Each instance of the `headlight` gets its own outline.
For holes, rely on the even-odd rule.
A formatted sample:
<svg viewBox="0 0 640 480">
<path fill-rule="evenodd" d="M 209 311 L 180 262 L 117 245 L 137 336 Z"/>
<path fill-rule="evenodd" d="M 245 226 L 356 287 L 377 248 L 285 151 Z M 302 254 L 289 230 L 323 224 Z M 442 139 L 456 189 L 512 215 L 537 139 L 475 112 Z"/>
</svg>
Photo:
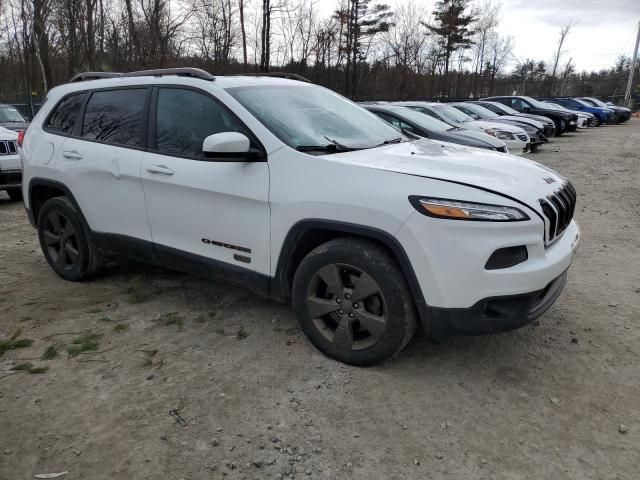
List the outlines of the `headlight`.
<svg viewBox="0 0 640 480">
<path fill-rule="evenodd" d="M 529 220 L 529 216 L 517 208 L 504 206 L 437 198 L 414 196 L 408 197 L 413 206 L 422 214 L 432 217 L 457 220 L 506 222 Z"/>
<path fill-rule="evenodd" d="M 501 140 L 512 140 L 515 138 L 514 137 L 511 133 L 494 129 L 489 129 L 485 130 L 486 133 L 495 137 Z"/>
</svg>

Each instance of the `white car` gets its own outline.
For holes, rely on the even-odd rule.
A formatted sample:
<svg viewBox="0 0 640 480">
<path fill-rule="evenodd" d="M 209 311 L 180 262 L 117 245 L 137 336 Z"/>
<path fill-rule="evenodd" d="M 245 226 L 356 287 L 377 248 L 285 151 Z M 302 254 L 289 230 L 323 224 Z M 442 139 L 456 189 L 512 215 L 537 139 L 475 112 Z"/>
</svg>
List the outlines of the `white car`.
<svg viewBox="0 0 640 480">
<path fill-rule="evenodd" d="M 29 218 L 37 230 L 44 257 L 60 277 L 78 282 L 98 273 L 105 255 L 119 255 L 246 286 L 268 297 L 291 300 L 302 329 L 316 347 L 332 358 L 362 367 L 385 361 L 403 349 L 418 327 L 439 340 L 458 334 L 498 333 L 525 325 L 546 311 L 562 292 L 580 233 L 573 216 L 577 194 L 568 180 L 542 165 L 509 155 L 426 140 L 409 141 L 378 117 L 330 90 L 303 81 L 262 76 L 215 76 L 196 69 L 170 69 L 129 73 L 98 80 L 83 80 L 109 74 L 79 75 L 73 82 L 52 89 L 25 135 L 19 150 L 24 164 L 23 192 Z"/>
<path fill-rule="evenodd" d="M 529 152 L 530 148 L 531 140 L 528 134 L 522 128 L 507 124 L 482 120 L 476 120 L 452 106 L 448 104 L 428 102 L 418 102 L 404 101 L 396 104 L 415 109 L 458 127 L 483 132 L 493 136 L 505 142 L 511 154 L 520 155 Z"/>
<path fill-rule="evenodd" d="M 21 184 L 22 174 L 21 162 L 18 153 L 17 145 L 18 133 L 2 127 L 0 127 L 0 191 L 5 190 L 12 201 L 20 201 L 22 198 Z"/>
</svg>

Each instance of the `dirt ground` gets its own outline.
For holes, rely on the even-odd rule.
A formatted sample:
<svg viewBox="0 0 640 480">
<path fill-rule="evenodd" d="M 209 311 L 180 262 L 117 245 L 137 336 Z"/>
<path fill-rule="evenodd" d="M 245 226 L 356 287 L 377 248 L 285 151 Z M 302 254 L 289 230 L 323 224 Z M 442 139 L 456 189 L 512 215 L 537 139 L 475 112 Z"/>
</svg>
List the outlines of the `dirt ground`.
<svg viewBox="0 0 640 480">
<path fill-rule="evenodd" d="M 571 270 L 568 286 L 556 305 L 534 325 L 499 336 L 454 339 L 438 345 L 418 340 L 393 361 L 377 368 L 357 369 L 324 358 L 301 336 L 290 307 L 265 300 L 247 291 L 165 271 L 133 265 L 114 266 L 97 280 L 79 284 L 62 281 L 47 267 L 22 207 L 0 196 L 0 339 L 33 340 L 32 345 L 6 351 L 0 361 L 0 480 L 29 479 L 35 474 L 67 471 L 66 479 L 267 479 L 288 477 L 318 479 L 638 479 L 640 473 L 640 119 L 626 125 L 601 127 L 555 139 L 530 158 L 557 169 L 573 181 L 579 193 L 578 219 L 584 238 Z M 42 361 L 43 352 L 53 345 L 58 355 Z"/>
</svg>

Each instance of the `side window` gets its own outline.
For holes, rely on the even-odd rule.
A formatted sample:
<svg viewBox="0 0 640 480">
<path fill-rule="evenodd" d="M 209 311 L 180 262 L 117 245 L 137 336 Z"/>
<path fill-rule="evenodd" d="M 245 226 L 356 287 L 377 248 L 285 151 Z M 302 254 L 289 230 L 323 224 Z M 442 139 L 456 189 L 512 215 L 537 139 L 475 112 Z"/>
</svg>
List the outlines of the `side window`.
<svg viewBox="0 0 640 480">
<path fill-rule="evenodd" d="M 142 146 L 143 118 L 147 96 L 147 89 L 125 89 L 121 90 L 98 91 L 92 94 L 85 111 L 82 129 L 82 137 L 123 146 L 138 147 Z"/>
<path fill-rule="evenodd" d="M 61 101 L 50 116 L 46 125 L 47 129 L 63 134 L 71 134 L 85 97 L 84 93 L 69 96 Z"/>
<path fill-rule="evenodd" d="M 160 88 L 158 91 L 156 121 L 155 149 L 161 154 L 197 157 L 204 157 L 202 150 L 203 141 L 209 135 L 226 132 L 239 132 L 250 136 L 241 122 L 210 97 L 204 94 L 190 90 L 173 88 Z"/>
</svg>

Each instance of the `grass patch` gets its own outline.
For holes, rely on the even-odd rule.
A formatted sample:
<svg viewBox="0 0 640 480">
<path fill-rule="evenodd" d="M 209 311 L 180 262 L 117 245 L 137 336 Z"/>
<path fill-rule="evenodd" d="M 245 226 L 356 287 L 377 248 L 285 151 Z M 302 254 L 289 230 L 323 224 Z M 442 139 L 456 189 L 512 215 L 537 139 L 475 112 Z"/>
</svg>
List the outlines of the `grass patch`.
<svg viewBox="0 0 640 480">
<path fill-rule="evenodd" d="M 16 365 L 11 370 L 18 371 L 25 371 L 31 374 L 41 374 L 47 371 L 49 367 L 45 366 L 39 367 L 34 367 L 32 363 L 27 362 Z"/>
<path fill-rule="evenodd" d="M 84 352 L 92 351 L 96 351 L 99 345 L 98 341 L 102 335 L 97 333 L 87 332 L 73 341 L 71 345 L 68 346 L 66 350 L 69 358 L 75 357 Z"/>
<path fill-rule="evenodd" d="M 12 366 L 12 370 L 19 371 L 29 371 L 33 368 L 33 364 L 29 362 L 25 362 L 27 363 L 22 363 L 14 366 L 13 368 Z"/>
<path fill-rule="evenodd" d="M 117 333 L 121 333 L 129 329 L 129 325 L 125 324 L 118 324 L 114 326 L 113 331 Z"/>
<path fill-rule="evenodd" d="M 55 346 L 54 345 L 50 345 L 50 346 L 46 348 L 40 359 L 43 360 L 50 360 L 56 357 L 57 355 L 57 350 Z"/>
<path fill-rule="evenodd" d="M 27 348 L 33 344 L 33 340 L 29 339 L 17 339 L 14 338 L 10 339 L 6 339 L 0 340 L 0 357 L 7 351 L 16 349 L 21 348 Z"/>
<path fill-rule="evenodd" d="M 35 367 L 29 370 L 29 373 L 32 374 L 41 374 L 46 372 L 50 368 L 47 366 L 43 366 L 41 367 Z"/>
<path fill-rule="evenodd" d="M 141 278 L 137 276 L 132 282 L 132 283 L 126 290 L 127 299 L 128 303 L 135 304 L 143 303 L 151 298 L 156 292 L 154 288 L 149 288 L 148 283 Z"/>
<path fill-rule="evenodd" d="M 177 312 L 170 312 L 159 316 L 158 320 L 161 324 L 166 326 L 175 325 L 179 327 L 183 327 L 184 320 L 182 316 Z"/>
<path fill-rule="evenodd" d="M 238 340 L 242 340 L 246 339 L 249 335 L 249 333 L 241 326 L 240 330 L 238 331 L 237 336 Z"/>
</svg>

